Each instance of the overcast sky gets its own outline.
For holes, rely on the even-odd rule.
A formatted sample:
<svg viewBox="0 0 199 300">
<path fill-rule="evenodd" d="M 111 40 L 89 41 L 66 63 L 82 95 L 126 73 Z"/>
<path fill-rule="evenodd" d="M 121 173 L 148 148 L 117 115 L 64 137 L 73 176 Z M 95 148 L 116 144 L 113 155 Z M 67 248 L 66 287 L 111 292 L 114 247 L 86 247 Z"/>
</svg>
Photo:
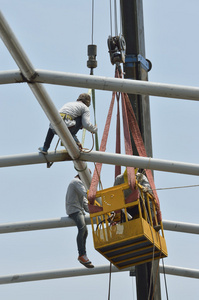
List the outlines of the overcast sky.
<svg viewBox="0 0 199 300">
<path fill-rule="evenodd" d="M 35 68 L 83 74 L 90 74 L 87 65 L 87 45 L 91 43 L 91 1 L 44 0 L 40 1 L 1 0 L 1 10 L 3 14 Z M 171 1 L 143 0 L 145 33 L 146 58 L 151 60 L 153 67 L 149 74 L 149 81 L 199 87 L 198 72 L 199 65 L 197 57 L 199 50 L 198 31 L 199 23 L 198 18 L 199 2 L 195 0 L 185 1 Z M 0 192 L 1 205 L 0 216 L 0 223 L 12 223 L 16 222 L 58 218 L 66 216 L 65 209 L 65 194 L 69 183 L 76 174 L 72 162 L 55 163 L 49 170 L 44 164 L 36 165 L 2 168 L 0 174 L 1 187 Z M 78 268 L 82 266 L 77 262 L 76 228 L 57 229 L 0 235 L 1 243 L 0 276 L 55 270 Z M 198 134 L 199 120 L 198 115 L 199 103 L 195 101 L 150 97 L 153 157 L 162 159 L 199 164 L 198 151 L 199 147 Z M 0 117 L 1 139 L 0 156 L 30 153 L 36 153 L 39 146 L 43 145 L 49 122 L 45 114 L 26 83 L 5 85 L 0 86 Z M 0 286 L 0 298 L 5 300 L 40 299 L 56 300 L 71 299 L 107 299 L 108 291 L 108 274 L 40 281 Z M 182 222 L 199 223 L 198 216 L 199 204 L 198 197 L 199 187 L 158 191 L 163 219 Z M 163 264 L 185 268 L 199 269 L 198 251 L 199 243 L 197 235 L 164 231 L 169 255 Z M 107 39 L 110 34 L 110 20 L 109 1 L 95 1 L 94 30 L 94 42 L 98 47 L 98 66 L 93 73 L 100 76 L 114 77 L 114 68 L 110 62 L 107 45 Z M 194 300 L 198 299 L 198 280 L 168 275 L 166 276 L 169 299 Z M 134 278 L 130 277 L 128 271 L 112 275 L 111 299 L 136 299 L 136 287 Z M 194 176 L 154 171 L 156 188 L 180 187 L 199 184 L 198 176 Z M 44 86 L 58 110 L 66 102 L 75 101 L 80 93 L 88 91 L 86 89 L 49 85 Z M 97 122 L 100 140 L 103 132 L 107 112 L 111 98 L 111 92 L 96 91 L 96 100 Z M 2 41 L 0 41 L 0 71 L 17 69 L 17 66 Z M 87 245 L 88 256 L 95 266 L 108 265 L 108 261 L 95 251 L 92 240 L 92 233 L 89 225 L 89 235 Z M 114 179 L 114 166 L 102 166 L 102 182 L 104 188 L 112 186 Z M 115 110 L 106 152 L 115 152 Z M 87 133 L 85 147 L 90 148 L 92 144 L 91 134 Z M 162 299 L 166 299 L 163 275 L 161 275 L 161 283 Z M 52 143 L 51 150 L 56 146 L 57 136 Z M 88 162 L 89 168 L 93 171 L 95 166 Z M 91 107 L 91 120 L 93 123 L 93 111 Z"/>
</svg>

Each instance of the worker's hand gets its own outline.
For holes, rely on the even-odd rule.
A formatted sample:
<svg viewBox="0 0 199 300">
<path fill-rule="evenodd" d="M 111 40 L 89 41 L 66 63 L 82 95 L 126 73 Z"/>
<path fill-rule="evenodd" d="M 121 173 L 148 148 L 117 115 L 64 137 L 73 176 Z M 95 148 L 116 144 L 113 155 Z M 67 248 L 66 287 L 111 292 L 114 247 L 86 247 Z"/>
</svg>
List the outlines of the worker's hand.
<svg viewBox="0 0 199 300">
<path fill-rule="evenodd" d="M 145 192 L 148 192 L 149 189 L 147 187 L 143 187 L 142 191 L 143 189 L 143 192 L 147 193 Z"/>
<path fill-rule="evenodd" d="M 98 129 L 96 125 L 94 127 L 94 133 L 97 133 Z"/>
</svg>

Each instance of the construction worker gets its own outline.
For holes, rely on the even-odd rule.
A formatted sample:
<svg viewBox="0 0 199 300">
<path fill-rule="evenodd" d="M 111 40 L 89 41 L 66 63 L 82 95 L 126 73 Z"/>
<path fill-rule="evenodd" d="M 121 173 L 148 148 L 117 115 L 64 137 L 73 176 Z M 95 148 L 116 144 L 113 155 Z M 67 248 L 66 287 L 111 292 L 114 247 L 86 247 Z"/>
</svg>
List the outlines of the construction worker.
<svg viewBox="0 0 199 300">
<path fill-rule="evenodd" d="M 88 232 L 85 220 L 85 211 L 89 212 L 88 206 L 87 193 L 87 192 L 84 185 L 79 176 L 80 175 L 76 175 L 75 177 L 70 183 L 67 190 L 66 197 L 66 212 L 69 216 L 72 220 L 73 219 L 78 229 L 77 240 L 77 246 L 79 255 L 78 260 L 83 265 L 88 268 L 92 268 L 94 267 L 90 260 L 88 258 L 86 252 L 86 241 L 88 234 Z"/>
<path fill-rule="evenodd" d="M 91 103 L 91 99 L 89 94 L 85 93 L 81 93 L 83 94 L 80 94 L 76 102 L 71 102 L 67 103 L 61 108 L 59 112 L 63 118 L 64 121 L 69 130 L 80 149 L 82 148 L 82 147 L 76 135 L 79 130 L 83 128 L 84 128 L 93 133 L 97 133 L 97 127 L 91 124 L 90 121 L 90 114 L 89 107 Z M 50 125 L 43 147 L 38 148 L 38 150 L 42 153 L 46 155 L 54 136 L 56 133 L 51 124 Z"/>
<path fill-rule="evenodd" d="M 135 174 L 137 182 L 143 187 L 143 192 L 147 192 L 152 194 L 152 191 L 150 185 L 146 176 L 138 171 L 138 169 L 135 169 Z M 124 173 L 117 176 L 114 183 L 114 186 L 122 184 L 126 182 L 127 183 L 128 183 L 127 170 L 126 168 Z M 136 218 L 139 215 L 137 206 L 136 206 L 131 208 L 131 207 L 127 209 L 128 214 L 130 214 L 132 218 Z M 132 191 L 130 188 L 125 190 L 124 191 L 124 196 L 126 200 L 130 195 L 131 195 Z M 152 208 L 152 202 L 151 204 L 150 202 L 152 215 L 153 215 Z M 140 195 L 141 197 L 141 194 Z"/>
</svg>

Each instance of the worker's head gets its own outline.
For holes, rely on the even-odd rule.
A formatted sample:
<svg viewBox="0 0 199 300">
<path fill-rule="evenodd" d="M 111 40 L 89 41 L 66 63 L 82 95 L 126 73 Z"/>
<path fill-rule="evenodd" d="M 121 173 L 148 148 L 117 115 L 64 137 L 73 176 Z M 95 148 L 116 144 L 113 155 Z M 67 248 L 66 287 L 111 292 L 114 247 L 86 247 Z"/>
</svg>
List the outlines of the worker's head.
<svg viewBox="0 0 199 300">
<path fill-rule="evenodd" d="M 80 94 L 77 100 L 77 101 L 81 101 L 82 102 L 88 107 L 89 107 L 91 103 L 91 99 L 90 95 L 86 93 L 81 93 L 83 94 Z"/>
</svg>

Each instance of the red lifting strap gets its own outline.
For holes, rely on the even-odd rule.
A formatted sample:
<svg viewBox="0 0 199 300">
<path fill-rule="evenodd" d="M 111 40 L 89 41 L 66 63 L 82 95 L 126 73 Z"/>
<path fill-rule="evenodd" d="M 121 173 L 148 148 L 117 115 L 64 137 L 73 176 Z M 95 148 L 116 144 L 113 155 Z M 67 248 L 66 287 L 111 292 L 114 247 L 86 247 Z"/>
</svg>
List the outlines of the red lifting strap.
<svg viewBox="0 0 199 300">
<path fill-rule="evenodd" d="M 120 97 L 120 93 L 118 93 L 116 94 L 117 102 L 117 114 L 116 131 L 116 147 L 115 152 L 120 154 L 121 152 L 121 144 L 120 140 L 121 142 L 120 133 L 120 108 L 119 103 Z M 115 169 L 115 178 L 119 175 L 121 174 L 121 166 L 117 166 L 116 164 Z"/>
<path fill-rule="evenodd" d="M 88 201 L 91 203 L 89 204 L 93 204 L 96 197 L 97 187 L 99 180 L 100 172 L 101 174 L 102 163 L 96 163 L 96 168 L 95 168 L 91 183 L 88 195 Z M 112 114 L 114 103 L 116 92 L 113 92 L 112 94 L 112 98 L 108 113 L 106 122 L 105 126 L 101 143 L 99 151 L 103 151 L 103 153 L 106 149 L 106 147 L 108 136 L 110 125 Z"/>
<path fill-rule="evenodd" d="M 115 97 L 117 94 L 118 108 L 119 106 L 119 98 L 120 94 L 113 92 L 112 94 L 112 98 L 105 126 L 101 143 L 99 151 L 105 151 L 107 142 L 110 125 L 113 109 Z M 97 163 L 96 166 L 92 179 L 88 195 L 88 199 L 91 205 L 92 204 L 93 204 L 96 197 L 97 187 L 99 181 L 102 165 L 102 163 Z M 128 126 L 127 114 L 126 110 L 126 106 L 124 103 L 123 108 L 124 106 L 123 110 L 125 117 L 123 117 L 124 126 L 122 126 L 126 129 L 124 130 L 125 140 L 125 144 L 126 154 L 133 154 L 131 145 L 130 136 L 129 130 L 127 130 Z M 135 183 L 135 177 L 134 168 L 132 167 L 127 167 L 127 172 L 128 176 L 129 184 L 132 189 L 134 189 Z M 120 140 L 119 140 L 117 135 L 118 131 L 116 133 L 117 138 L 116 151 L 120 152 Z M 120 127 L 119 122 L 119 116 L 117 119 L 117 131 Z M 115 77 L 119 77 L 119 73 L 116 69 L 115 76 Z M 121 167 L 117 169 L 117 172 L 120 172 L 121 175 Z M 119 115 L 119 110 L 118 113 Z"/>
<path fill-rule="evenodd" d="M 123 123 L 125 146 L 125 152 L 129 155 L 133 155 L 130 133 L 129 128 L 130 128 L 133 138 L 136 147 L 139 155 L 143 157 L 147 157 L 146 151 L 136 118 L 128 96 L 126 93 L 121 93 L 122 97 L 122 105 Z M 119 101 L 120 93 L 112 92 L 112 98 L 105 126 L 101 143 L 100 147 L 100 151 L 105 151 L 107 142 L 110 125 L 113 109 L 114 104 L 115 96 L 117 96 L 117 114 L 116 137 L 116 153 L 120 153 L 120 132 Z M 102 163 L 97 163 L 93 176 L 88 196 L 89 204 L 93 204 L 96 197 L 97 187 L 98 184 L 102 166 Z M 156 191 L 152 173 L 150 169 L 146 169 L 146 174 L 150 185 L 152 189 L 157 202 L 157 218 L 160 222 L 162 218 L 160 208 L 159 199 Z M 134 190 L 135 184 L 135 175 L 133 167 L 127 167 L 127 172 L 129 184 L 132 190 Z M 121 174 L 121 167 L 116 165 L 115 170 L 115 177 L 119 174 Z M 115 77 L 122 77 L 116 69 Z"/>
<path fill-rule="evenodd" d="M 122 105 L 123 123 L 124 136 L 125 146 L 125 151 L 127 155 L 133 155 L 130 133 L 129 128 L 129 123 L 127 109 L 125 100 L 124 93 L 122 93 Z M 127 174 L 128 182 L 132 190 L 134 190 L 135 186 L 135 175 L 134 168 L 132 167 L 127 167 Z"/>
<path fill-rule="evenodd" d="M 131 131 L 139 156 L 146 157 L 147 157 L 147 155 L 143 141 L 135 115 L 128 96 L 125 92 L 123 96 L 124 97 L 126 102 L 127 108 L 127 112 L 129 124 L 129 127 Z M 157 202 L 158 207 L 157 208 L 157 217 L 158 221 L 161 221 L 162 219 L 160 208 L 160 204 L 158 196 L 156 191 L 152 173 L 150 169 L 146 169 L 145 171 L 150 185 L 152 189 Z"/>
</svg>

